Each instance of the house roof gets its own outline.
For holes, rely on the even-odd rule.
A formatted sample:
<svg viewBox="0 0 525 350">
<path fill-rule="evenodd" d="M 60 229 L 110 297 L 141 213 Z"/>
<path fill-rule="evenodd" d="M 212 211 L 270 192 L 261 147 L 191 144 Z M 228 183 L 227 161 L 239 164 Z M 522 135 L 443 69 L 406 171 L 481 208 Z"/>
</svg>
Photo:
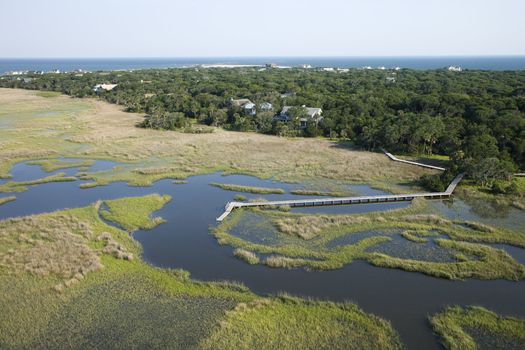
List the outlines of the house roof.
<svg viewBox="0 0 525 350">
<path fill-rule="evenodd" d="M 322 113 L 322 109 L 320 108 L 304 107 L 306 110 L 309 116 L 312 118 L 317 115 L 319 115 Z M 281 113 L 282 114 L 286 115 L 289 109 L 294 107 L 292 106 L 284 106 Z"/>
<path fill-rule="evenodd" d="M 245 104 L 244 104 L 243 108 L 248 109 L 252 109 L 256 107 L 256 105 L 254 103 L 250 102 Z"/>
<path fill-rule="evenodd" d="M 238 107 L 243 106 L 247 104 L 252 103 L 249 99 L 231 99 L 232 106 L 233 105 Z"/>
<path fill-rule="evenodd" d="M 118 84 L 98 84 L 94 86 L 94 90 L 103 89 L 109 91 L 114 89 Z"/>
</svg>

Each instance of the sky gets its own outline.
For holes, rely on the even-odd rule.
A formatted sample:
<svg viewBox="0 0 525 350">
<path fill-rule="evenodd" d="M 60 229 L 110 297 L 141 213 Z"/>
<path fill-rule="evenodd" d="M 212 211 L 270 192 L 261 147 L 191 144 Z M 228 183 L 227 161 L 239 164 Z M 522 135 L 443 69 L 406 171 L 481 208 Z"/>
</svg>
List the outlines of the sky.
<svg viewBox="0 0 525 350">
<path fill-rule="evenodd" d="M 290 0 L 52 0 L 0 0 L 0 58 L 107 57 L 230 57 L 253 56 L 277 57 L 290 56 L 430 56 L 453 55 L 525 55 L 525 0 Z"/>
</svg>

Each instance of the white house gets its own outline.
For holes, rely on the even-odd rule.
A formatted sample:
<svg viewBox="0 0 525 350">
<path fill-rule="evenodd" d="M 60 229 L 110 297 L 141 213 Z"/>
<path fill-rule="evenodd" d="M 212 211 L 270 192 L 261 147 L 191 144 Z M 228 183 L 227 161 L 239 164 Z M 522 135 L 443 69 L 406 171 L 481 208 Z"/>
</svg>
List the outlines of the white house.
<svg viewBox="0 0 525 350">
<path fill-rule="evenodd" d="M 260 110 L 265 112 L 269 112 L 273 111 L 273 105 L 271 103 L 267 102 L 264 102 L 260 104 L 259 107 Z"/>
<path fill-rule="evenodd" d="M 257 112 L 256 107 L 257 106 L 253 103 L 251 102 L 246 104 L 245 105 L 241 107 L 243 107 L 244 112 L 246 115 L 255 116 Z"/>
<path fill-rule="evenodd" d="M 460 66 L 449 66 L 448 69 L 449 71 L 460 72 L 463 70 Z"/>
<path fill-rule="evenodd" d="M 242 108 L 245 115 L 255 116 L 257 112 L 256 110 L 256 106 L 251 100 L 247 99 L 233 99 L 233 97 L 230 101 L 232 107 L 240 107 Z"/>
<path fill-rule="evenodd" d="M 114 89 L 118 84 L 98 84 L 93 87 L 93 91 L 98 92 L 102 91 L 100 90 L 110 91 Z"/>
<path fill-rule="evenodd" d="M 308 107 L 304 106 L 300 106 L 305 109 L 306 113 L 306 117 L 299 118 L 301 128 L 305 128 L 308 122 L 311 121 L 315 122 L 317 124 L 323 119 L 322 115 L 322 108 L 316 108 Z M 280 114 L 276 116 L 276 120 L 284 122 L 290 121 L 290 117 L 287 112 L 294 106 L 284 106 Z"/>
</svg>

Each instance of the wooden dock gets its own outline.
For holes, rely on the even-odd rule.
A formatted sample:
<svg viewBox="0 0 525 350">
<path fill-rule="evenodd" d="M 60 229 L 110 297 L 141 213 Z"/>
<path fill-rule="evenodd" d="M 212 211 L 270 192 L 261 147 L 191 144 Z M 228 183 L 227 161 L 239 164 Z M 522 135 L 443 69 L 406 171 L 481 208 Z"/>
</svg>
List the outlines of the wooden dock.
<svg viewBox="0 0 525 350">
<path fill-rule="evenodd" d="M 225 212 L 216 219 L 221 222 L 234 210 L 238 208 L 253 207 L 278 207 L 282 206 L 297 207 L 331 206 L 338 205 L 364 204 L 367 203 L 380 203 L 406 201 L 411 201 L 416 198 L 435 199 L 441 199 L 450 197 L 453 193 L 456 187 L 463 178 L 463 174 L 459 174 L 450 184 L 444 192 L 433 192 L 393 195 L 364 196 L 352 197 L 321 198 L 277 201 L 245 202 L 229 202 L 225 207 Z"/>
</svg>

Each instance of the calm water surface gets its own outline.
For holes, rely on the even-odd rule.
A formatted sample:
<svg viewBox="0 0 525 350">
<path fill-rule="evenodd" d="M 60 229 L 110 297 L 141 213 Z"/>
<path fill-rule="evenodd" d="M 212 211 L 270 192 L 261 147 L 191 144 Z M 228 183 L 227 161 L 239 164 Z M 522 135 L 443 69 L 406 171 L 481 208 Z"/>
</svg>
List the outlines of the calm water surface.
<svg viewBox="0 0 525 350">
<path fill-rule="evenodd" d="M 505 281 L 450 281 L 429 277 L 421 274 L 374 267 L 365 262 L 356 261 L 340 270 L 307 272 L 303 270 L 272 269 L 264 266 L 251 266 L 233 257 L 231 247 L 220 247 L 209 233 L 209 228 L 216 225 L 215 218 L 222 213 L 225 203 L 232 200 L 237 193 L 210 186 L 211 182 L 233 183 L 253 186 L 282 188 L 288 191 L 302 186 L 294 184 L 285 184 L 238 175 L 224 177 L 219 174 L 191 177 L 188 184 L 175 184 L 170 180 L 162 180 L 149 187 L 130 187 L 123 183 L 83 190 L 78 187 L 82 181 L 63 183 L 51 183 L 30 187 L 27 192 L 16 194 L 17 201 L 0 206 L 0 218 L 5 218 L 47 212 L 67 208 L 82 207 L 101 199 L 111 199 L 155 193 L 172 195 L 173 200 L 155 214 L 163 217 L 167 222 L 150 231 L 138 231 L 133 236 L 143 245 L 143 258 L 152 265 L 168 268 L 180 268 L 190 271 L 194 279 L 207 281 L 218 280 L 229 280 L 240 281 L 256 293 L 263 295 L 281 292 L 337 301 L 353 301 L 365 310 L 389 320 L 400 334 L 408 349 L 440 349 L 439 341 L 432 333 L 426 318 L 449 305 L 481 305 L 501 314 L 525 317 L 525 283 Z M 301 208 L 302 211 L 331 213 L 359 213 L 388 210 L 406 207 L 407 202 L 330 207 Z M 41 171 L 40 167 L 18 164 L 12 169 L 13 181 L 31 180 L 51 175 Z M 468 205 L 435 202 L 435 210 L 456 215 L 470 215 L 468 219 L 476 219 L 478 214 L 468 210 Z M 111 169 L 115 163 L 98 161 L 89 171 Z M 524 262 L 524 250 L 506 246 L 519 262 Z M 356 186 L 351 189 L 364 195 L 377 192 L 365 186 Z M 304 196 L 280 195 L 263 195 L 268 199 L 300 198 Z M 519 225 L 524 216 L 522 211 L 516 220 L 515 214 L 510 215 L 511 226 Z M 79 169 L 66 169 L 57 171 L 74 175 Z M 256 198 L 262 195 L 243 194 L 250 198 Z M 507 220 L 501 216 L 498 222 Z"/>
<path fill-rule="evenodd" d="M 91 71 L 131 70 L 157 68 L 175 68 L 186 67 L 204 64 L 261 65 L 268 63 L 274 63 L 279 65 L 296 67 L 306 64 L 317 67 L 359 68 L 367 66 L 392 68 L 396 67 L 416 69 L 437 69 L 454 65 L 458 65 L 466 69 L 485 70 L 525 70 L 525 56 L 477 56 L 401 57 L 368 57 L 251 57 L 167 58 L 136 58 L 62 59 L 58 58 L 48 59 L 25 59 L 21 58 L 9 59 L 0 59 L 0 75 L 10 71 L 28 70 L 49 71 L 58 69 L 62 71 L 71 71 L 80 69 Z"/>
</svg>

